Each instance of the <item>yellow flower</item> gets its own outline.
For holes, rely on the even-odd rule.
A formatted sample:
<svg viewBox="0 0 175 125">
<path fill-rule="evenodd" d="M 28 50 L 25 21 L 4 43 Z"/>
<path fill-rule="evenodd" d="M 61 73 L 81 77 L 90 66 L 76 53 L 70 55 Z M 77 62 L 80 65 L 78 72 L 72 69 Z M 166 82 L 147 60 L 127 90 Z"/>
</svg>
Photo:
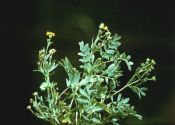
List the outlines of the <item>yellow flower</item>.
<svg viewBox="0 0 175 125">
<path fill-rule="evenodd" d="M 47 31 L 46 33 L 46 37 L 47 35 L 50 39 L 51 38 L 56 35 L 55 34 L 55 33 Z"/>
<path fill-rule="evenodd" d="M 108 31 L 108 27 L 103 23 L 101 23 L 99 27 L 99 28 L 103 30 Z"/>
<path fill-rule="evenodd" d="M 103 29 L 107 31 L 108 31 L 108 27 L 106 25 Z"/>
</svg>

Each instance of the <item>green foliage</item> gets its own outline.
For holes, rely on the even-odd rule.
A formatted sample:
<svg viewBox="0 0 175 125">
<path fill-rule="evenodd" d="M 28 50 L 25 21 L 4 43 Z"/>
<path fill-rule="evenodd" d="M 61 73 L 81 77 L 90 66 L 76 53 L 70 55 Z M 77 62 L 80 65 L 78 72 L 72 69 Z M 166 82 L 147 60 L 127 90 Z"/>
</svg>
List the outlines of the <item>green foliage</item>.
<svg viewBox="0 0 175 125">
<path fill-rule="evenodd" d="M 154 68 L 155 63 L 154 60 L 146 59 L 146 62 L 141 64 L 135 71 L 132 77 L 125 84 L 120 82 L 119 78 L 123 76 L 122 63 L 125 63 L 129 71 L 131 71 L 133 63 L 131 60 L 131 56 L 125 53 L 126 52 L 121 53 L 118 48 L 122 44 L 118 41 L 122 38 L 116 34 L 112 36 L 107 26 L 102 23 L 99 27 L 99 31 L 95 39 L 92 39 L 91 44 L 81 41 L 79 44 L 80 48 L 80 52 L 77 54 L 80 56 L 79 60 L 81 63 L 79 71 L 75 68 L 74 68 L 68 58 L 62 59 L 58 62 L 52 59 L 53 54 L 55 53 L 55 49 L 51 49 L 50 47 L 52 43 L 51 38 L 56 35 L 51 32 L 47 32 L 48 37 L 47 42 L 47 47 L 39 51 L 38 69 L 35 71 L 39 71 L 44 77 L 43 81 L 40 86 L 41 94 L 38 94 L 38 92 L 33 92 L 33 97 L 30 101 L 31 105 L 28 106 L 28 109 L 37 117 L 46 121 L 50 122 L 51 125 L 67 124 L 74 125 L 102 125 L 109 124 L 119 125 L 120 121 L 128 116 L 133 116 L 141 120 L 143 118 L 134 110 L 134 106 L 129 105 L 129 98 L 124 98 L 122 95 L 122 91 L 128 88 L 138 95 L 141 100 L 141 97 L 146 95 L 145 91 L 147 90 L 144 84 L 145 82 L 155 80 L 155 76 L 151 76 L 151 73 Z M 67 87 L 60 93 L 57 83 L 51 80 L 51 76 L 57 66 L 63 67 L 68 75 L 66 82 Z"/>
</svg>

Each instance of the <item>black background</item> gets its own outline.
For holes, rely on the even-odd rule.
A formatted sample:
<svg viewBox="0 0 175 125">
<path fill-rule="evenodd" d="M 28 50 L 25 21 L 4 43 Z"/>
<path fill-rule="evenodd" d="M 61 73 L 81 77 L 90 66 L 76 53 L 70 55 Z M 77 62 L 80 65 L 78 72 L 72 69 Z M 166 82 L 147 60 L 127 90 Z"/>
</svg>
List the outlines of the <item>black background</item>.
<svg viewBox="0 0 175 125">
<path fill-rule="evenodd" d="M 1 103 L 0 120 L 0 124 L 5 125 L 42 125 L 47 124 L 34 117 L 26 108 L 33 91 L 36 91 L 39 85 L 40 76 L 32 70 L 36 68 L 37 51 L 45 44 L 45 32 L 48 30 L 55 32 L 56 34 L 54 46 L 58 51 L 57 58 L 69 57 L 73 64 L 76 66 L 77 62 L 78 42 L 82 40 L 90 42 L 91 38 L 97 34 L 98 26 L 102 21 L 108 26 L 112 33 L 117 33 L 122 36 L 122 45 L 121 50 L 131 54 L 132 59 L 135 63 L 134 68 L 147 57 L 154 58 L 157 63 L 155 73 L 157 77 L 157 81 L 148 85 L 149 89 L 147 96 L 140 100 L 133 96 L 133 105 L 136 105 L 138 112 L 144 116 L 144 120 L 141 122 L 134 119 L 129 124 L 161 125 L 162 124 L 175 124 L 175 90 L 174 92 L 175 84 L 175 60 L 175 53 L 175 10 L 174 12 L 175 5 L 173 0 L 160 1 L 142 0 L 144 1 L 130 0 L 83 0 L 63 0 L 41 0 L 17 1 L 4 1 L 1 5 L 0 14 L 1 28 L 0 32 L 1 36 L 0 41 L 0 53 L 1 79 L 0 83 L 1 87 L 0 96 Z M 60 79 L 62 85 L 64 82 L 61 71 L 57 73 L 61 75 L 55 79 Z"/>
</svg>

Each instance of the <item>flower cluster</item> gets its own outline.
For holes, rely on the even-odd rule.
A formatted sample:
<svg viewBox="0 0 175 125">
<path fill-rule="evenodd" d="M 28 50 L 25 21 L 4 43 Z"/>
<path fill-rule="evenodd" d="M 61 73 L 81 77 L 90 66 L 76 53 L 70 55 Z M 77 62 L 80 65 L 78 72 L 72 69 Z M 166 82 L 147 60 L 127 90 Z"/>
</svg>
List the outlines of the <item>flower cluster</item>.
<svg viewBox="0 0 175 125">
<path fill-rule="evenodd" d="M 47 35 L 50 39 L 51 38 L 56 35 L 55 34 L 55 33 L 47 31 L 46 33 L 46 37 Z"/>
</svg>

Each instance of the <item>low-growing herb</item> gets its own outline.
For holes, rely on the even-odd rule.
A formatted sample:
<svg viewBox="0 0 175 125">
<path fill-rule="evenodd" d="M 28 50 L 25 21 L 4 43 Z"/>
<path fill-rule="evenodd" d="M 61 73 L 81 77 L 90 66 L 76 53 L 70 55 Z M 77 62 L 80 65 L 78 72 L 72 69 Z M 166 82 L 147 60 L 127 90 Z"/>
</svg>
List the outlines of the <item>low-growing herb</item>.
<svg viewBox="0 0 175 125">
<path fill-rule="evenodd" d="M 57 61 L 53 59 L 53 54 L 57 51 L 53 48 L 50 48 L 53 42 L 51 38 L 55 36 L 55 33 L 51 32 L 47 32 L 46 35 L 48 36 L 47 41 L 47 46 L 40 50 L 39 53 L 38 68 L 34 71 L 37 71 L 41 73 L 43 77 L 43 80 L 40 86 L 40 92 L 34 92 L 33 96 L 30 100 L 30 104 L 27 108 L 37 117 L 48 122 L 52 125 L 58 125 L 62 124 L 73 125 L 101 125 L 110 124 L 119 125 L 120 121 L 128 116 L 132 116 L 137 118 L 141 120 L 142 116 L 135 111 L 134 106 L 129 105 L 129 98 L 122 96 L 122 92 L 126 89 L 129 89 L 136 93 L 140 99 L 147 94 L 145 92 L 147 89 L 144 83 L 148 81 L 154 81 L 156 77 L 151 75 L 152 70 L 154 69 L 155 61 L 151 59 L 147 59 L 143 64 L 142 62 L 134 72 L 132 76 L 127 83 L 121 83 L 120 79 L 124 74 L 122 69 L 123 63 L 127 66 L 128 70 L 131 71 L 133 63 L 131 60 L 131 56 L 124 52 L 120 52 L 119 48 L 122 42 L 118 41 L 122 38 L 118 34 L 112 35 L 107 26 L 100 24 L 98 33 L 95 39 L 92 39 L 91 43 L 86 43 L 83 41 L 79 42 L 80 49 L 79 56 L 79 60 L 81 63 L 80 67 L 77 69 L 73 66 L 67 57 L 57 62 Z M 66 88 L 61 92 L 59 88 L 59 84 L 51 79 L 52 76 L 55 72 L 55 70 L 58 66 L 63 67 L 67 74 L 67 79 L 65 80 Z"/>
</svg>

